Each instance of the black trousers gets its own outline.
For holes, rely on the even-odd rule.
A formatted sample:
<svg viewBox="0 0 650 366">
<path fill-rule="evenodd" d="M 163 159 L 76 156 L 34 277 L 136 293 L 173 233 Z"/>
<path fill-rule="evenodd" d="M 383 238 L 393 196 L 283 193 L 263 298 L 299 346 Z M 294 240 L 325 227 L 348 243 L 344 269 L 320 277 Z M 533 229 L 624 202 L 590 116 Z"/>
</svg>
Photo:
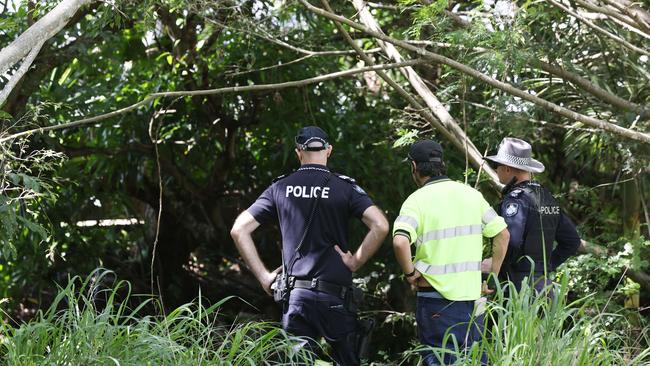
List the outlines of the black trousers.
<svg viewBox="0 0 650 366">
<path fill-rule="evenodd" d="M 323 336 L 332 348 L 333 352 L 332 357 L 337 365 L 346 366 L 355 366 L 360 364 L 353 340 L 355 335 L 359 328 L 356 314 L 349 311 L 345 308 L 343 299 L 333 295 L 308 289 L 293 289 L 290 294 L 289 301 L 283 312 L 282 325 L 285 330 L 293 335 L 303 337 L 304 346 L 315 348 L 315 341 Z"/>
</svg>

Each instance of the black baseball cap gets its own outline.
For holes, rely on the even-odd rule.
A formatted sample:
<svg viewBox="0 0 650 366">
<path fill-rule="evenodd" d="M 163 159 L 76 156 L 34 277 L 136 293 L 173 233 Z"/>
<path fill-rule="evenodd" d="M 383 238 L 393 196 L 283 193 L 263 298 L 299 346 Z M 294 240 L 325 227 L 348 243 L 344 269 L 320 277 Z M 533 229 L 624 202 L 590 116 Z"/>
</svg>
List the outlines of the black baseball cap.
<svg viewBox="0 0 650 366">
<path fill-rule="evenodd" d="M 433 162 L 442 163 L 443 153 L 442 146 L 438 143 L 432 140 L 421 140 L 412 144 L 409 152 L 407 158 L 409 160 L 417 162 Z"/>
<path fill-rule="evenodd" d="M 319 151 L 327 149 L 329 145 L 328 137 L 327 133 L 319 127 L 315 126 L 307 126 L 300 129 L 295 137 L 295 142 L 298 148 L 298 149 L 308 151 Z M 320 144 L 313 144 L 318 143 Z"/>
</svg>

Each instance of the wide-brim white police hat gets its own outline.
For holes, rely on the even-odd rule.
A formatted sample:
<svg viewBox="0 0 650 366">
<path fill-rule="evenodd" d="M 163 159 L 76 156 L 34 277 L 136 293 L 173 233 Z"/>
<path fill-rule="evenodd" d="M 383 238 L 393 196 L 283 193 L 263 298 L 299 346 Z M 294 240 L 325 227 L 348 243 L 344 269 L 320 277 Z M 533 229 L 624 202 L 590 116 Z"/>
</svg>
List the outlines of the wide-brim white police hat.
<svg viewBox="0 0 650 366">
<path fill-rule="evenodd" d="M 485 157 L 485 159 L 496 163 L 508 166 L 529 172 L 540 173 L 545 170 L 545 166 L 540 162 L 532 158 L 532 146 L 527 142 L 520 139 L 510 137 L 506 137 L 501 142 L 497 154 L 492 156 Z"/>
</svg>

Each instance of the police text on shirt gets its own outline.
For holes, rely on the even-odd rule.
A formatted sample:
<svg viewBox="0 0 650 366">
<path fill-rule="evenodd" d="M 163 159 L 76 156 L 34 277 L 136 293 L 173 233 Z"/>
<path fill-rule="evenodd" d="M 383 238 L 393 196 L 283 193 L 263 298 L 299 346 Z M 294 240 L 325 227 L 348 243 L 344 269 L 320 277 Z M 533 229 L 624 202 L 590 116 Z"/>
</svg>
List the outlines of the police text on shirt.
<svg viewBox="0 0 650 366">
<path fill-rule="evenodd" d="M 325 199 L 329 198 L 329 193 L 330 187 L 325 187 L 313 186 L 309 187 L 305 186 L 295 186 L 287 185 L 285 193 L 286 191 L 285 197 L 289 197 L 290 194 L 297 198 L 315 198 L 320 195 L 320 197 Z"/>
</svg>

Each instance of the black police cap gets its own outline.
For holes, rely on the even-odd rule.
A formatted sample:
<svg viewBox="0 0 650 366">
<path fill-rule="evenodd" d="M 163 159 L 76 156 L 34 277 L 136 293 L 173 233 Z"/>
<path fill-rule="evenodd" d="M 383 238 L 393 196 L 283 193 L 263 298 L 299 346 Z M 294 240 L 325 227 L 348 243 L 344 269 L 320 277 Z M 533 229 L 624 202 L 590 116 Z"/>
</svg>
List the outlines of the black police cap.
<svg viewBox="0 0 650 366">
<path fill-rule="evenodd" d="M 421 140 L 416 142 L 411 145 L 409 153 L 407 159 L 417 162 L 433 162 L 442 163 L 443 153 L 442 146 L 438 143 L 432 140 Z"/>
<path fill-rule="evenodd" d="M 295 142 L 300 150 L 311 151 L 319 151 L 327 149 L 329 145 L 328 137 L 327 133 L 320 128 L 316 126 L 307 126 L 302 128 L 301 128 L 295 138 Z M 320 144 L 313 144 L 318 143 Z"/>
</svg>

